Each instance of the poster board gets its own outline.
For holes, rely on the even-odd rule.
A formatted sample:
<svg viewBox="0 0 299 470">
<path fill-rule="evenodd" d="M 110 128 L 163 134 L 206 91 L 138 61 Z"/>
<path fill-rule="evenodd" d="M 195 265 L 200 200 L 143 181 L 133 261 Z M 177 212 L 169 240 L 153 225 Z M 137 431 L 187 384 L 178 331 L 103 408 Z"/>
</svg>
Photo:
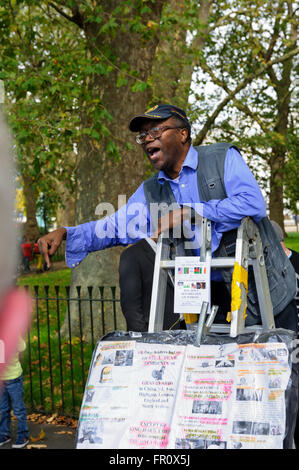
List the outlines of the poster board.
<svg viewBox="0 0 299 470">
<path fill-rule="evenodd" d="M 202 302 L 208 302 L 208 314 L 210 311 L 211 293 L 210 280 L 211 262 L 201 262 L 199 256 L 189 256 L 185 257 L 175 257 L 175 276 L 174 299 L 174 312 L 199 314 L 201 312 Z"/>
<path fill-rule="evenodd" d="M 290 424 L 286 418 L 288 390 L 291 385 L 292 367 L 290 351 L 287 344 L 279 341 L 238 343 L 204 344 L 199 347 L 189 344 L 190 333 L 180 332 L 186 339 L 185 344 L 168 344 L 130 340 L 126 341 L 100 341 L 96 346 L 82 403 L 77 434 L 77 448 L 118 449 L 238 449 L 283 448 Z"/>
</svg>

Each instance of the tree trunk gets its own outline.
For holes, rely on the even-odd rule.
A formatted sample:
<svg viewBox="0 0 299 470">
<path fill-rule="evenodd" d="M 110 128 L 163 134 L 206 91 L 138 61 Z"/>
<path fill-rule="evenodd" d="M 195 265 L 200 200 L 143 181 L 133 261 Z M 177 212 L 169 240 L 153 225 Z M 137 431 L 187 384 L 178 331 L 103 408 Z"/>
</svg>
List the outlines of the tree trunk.
<svg viewBox="0 0 299 470">
<path fill-rule="evenodd" d="M 278 146 L 272 149 L 272 157 L 270 163 L 271 172 L 270 175 L 270 188 L 269 211 L 269 215 L 271 220 L 275 220 L 281 227 L 284 231 L 284 217 L 283 212 L 284 208 L 283 197 L 283 170 L 285 162 L 285 156 L 286 150 L 282 146 Z"/>
<path fill-rule="evenodd" d="M 197 18 L 202 26 L 197 32 L 187 50 L 187 28 L 185 22 L 184 14 L 188 6 L 186 3 L 175 0 L 171 0 L 165 10 L 165 16 L 171 17 L 175 16 L 177 24 L 173 25 L 171 20 L 171 27 L 162 34 L 156 56 L 153 70 L 154 96 L 157 102 L 165 102 L 172 103 L 184 109 L 187 105 L 192 81 L 192 76 L 195 67 L 198 61 L 200 51 L 203 49 L 207 36 L 207 31 L 206 24 L 212 8 L 213 0 L 201 0 L 198 7 L 198 13 Z"/>
<path fill-rule="evenodd" d="M 207 37 L 207 21 L 212 9 L 213 0 L 201 0 L 198 9 L 198 18 L 202 26 L 198 31 L 193 40 L 189 48 L 189 58 L 187 54 L 184 57 L 184 65 L 181 71 L 180 78 L 176 91 L 176 101 L 178 105 L 185 106 L 189 98 L 192 80 L 192 75 L 196 66 L 200 61 L 200 54 L 205 44 Z"/>
<path fill-rule="evenodd" d="M 270 180 L 270 199 L 269 203 L 270 215 L 270 219 L 277 221 L 284 231 L 284 216 L 283 212 L 284 208 L 283 196 L 284 192 L 283 186 L 284 178 L 285 163 L 287 152 L 287 143 L 288 123 L 290 110 L 291 88 L 292 79 L 291 77 L 293 65 L 293 59 L 292 57 L 283 63 L 280 81 L 273 73 L 273 69 L 269 69 L 270 77 L 275 79 L 275 88 L 277 95 L 277 114 L 276 123 L 274 127 L 277 142 L 272 149 L 272 156 L 270 164 L 271 175 Z M 289 38 L 290 45 L 285 52 L 289 52 L 296 49 L 298 33 L 296 23 L 293 18 L 294 13 L 292 2 L 286 2 L 290 18 L 292 18 L 290 22 L 290 34 Z"/>
<path fill-rule="evenodd" d="M 153 69 L 153 99 L 155 103 L 169 103 L 179 105 L 176 101 L 176 92 L 184 64 L 183 50 L 186 45 L 186 40 L 187 30 L 180 22 L 187 4 L 176 0 L 170 0 L 163 13 L 166 19 L 175 16 L 175 19 L 178 23 L 174 26 L 170 20 L 170 26 L 161 35 L 155 58 Z"/>
<path fill-rule="evenodd" d="M 36 216 L 36 205 L 37 195 L 34 189 L 34 183 L 31 177 L 26 174 L 23 178 L 23 187 L 25 203 L 27 220 L 25 224 L 25 232 L 24 234 L 26 238 L 30 243 L 34 243 L 36 239 L 40 236 L 40 233 L 38 227 Z"/>
<path fill-rule="evenodd" d="M 63 226 L 75 226 L 75 196 L 71 193 L 70 189 L 65 186 L 63 181 L 59 180 L 56 180 L 56 188 L 61 198 L 62 203 L 64 207 L 58 207 L 56 214 L 57 225 L 58 227 Z"/>
<path fill-rule="evenodd" d="M 287 139 L 288 123 L 290 107 L 290 92 L 291 80 L 292 60 L 284 62 L 283 69 L 282 78 L 277 84 L 276 90 L 277 94 L 277 120 L 274 128 L 275 138 L 277 142 L 272 148 L 272 156 L 270 162 L 270 196 L 269 203 L 270 219 L 276 221 L 282 228 L 284 231 L 284 203 L 283 199 L 284 191 L 283 187 L 284 179 L 284 172 L 287 149 Z"/>
<path fill-rule="evenodd" d="M 79 224 L 96 219 L 95 211 L 98 203 L 109 202 L 118 210 L 118 195 L 126 195 L 127 199 L 137 188 L 143 180 L 144 172 L 144 159 L 141 149 L 136 144 L 133 150 L 128 150 L 127 143 L 134 144 L 134 136 L 128 130 L 129 121 L 136 114 L 143 112 L 147 107 L 149 99 L 149 94 L 145 92 L 132 93 L 130 88 L 134 82 L 130 77 L 126 86 L 118 87 L 116 85 L 120 70 L 116 66 L 109 76 L 95 75 L 93 80 L 87 84 L 89 91 L 95 99 L 100 97 L 104 108 L 108 109 L 113 121 L 104 123 L 108 128 L 114 141 L 120 150 L 120 158 L 117 162 L 109 153 L 107 147 L 108 139 L 104 138 L 99 142 L 86 135 L 82 135 L 78 148 L 78 160 L 76 176 L 76 199 L 75 222 Z M 110 34 L 109 36 L 98 35 L 99 24 L 95 23 L 86 23 L 85 31 L 91 55 L 96 59 L 108 44 L 113 54 L 117 59 L 117 64 L 125 63 L 129 64 L 129 70 L 137 71 L 139 80 L 146 81 L 150 76 L 158 39 L 157 35 L 145 42 L 134 32 L 126 32 L 121 26 L 126 26 L 124 22 L 117 30 L 114 37 Z M 78 267 L 72 270 L 71 287 L 71 295 L 76 296 L 76 286 L 81 286 L 81 297 L 87 297 L 87 287 L 104 285 L 109 286 L 118 286 L 118 269 L 120 248 L 112 248 L 103 251 L 89 254 Z M 159 24 L 163 1 L 150 4 L 153 12 L 148 18 L 143 17 L 145 24 L 150 20 Z M 90 338 L 90 322 L 87 307 L 86 312 L 82 312 L 84 334 L 86 339 Z M 97 338 L 102 334 L 100 312 L 100 305 L 98 311 L 94 308 L 95 317 L 94 326 Z M 72 310 L 72 334 L 78 334 L 79 317 L 76 305 Z M 82 108 L 82 127 L 88 127 L 89 120 L 88 109 Z M 105 2 L 107 16 L 120 1 Z M 112 317 L 112 311 L 105 311 L 106 316 L 110 321 Z M 113 324 L 108 322 L 107 326 L 108 330 L 113 330 Z M 136 11 L 131 10 L 130 15 L 136 15 Z M 124 319 L 120 327 L 125 328 Z"/>
</svg>

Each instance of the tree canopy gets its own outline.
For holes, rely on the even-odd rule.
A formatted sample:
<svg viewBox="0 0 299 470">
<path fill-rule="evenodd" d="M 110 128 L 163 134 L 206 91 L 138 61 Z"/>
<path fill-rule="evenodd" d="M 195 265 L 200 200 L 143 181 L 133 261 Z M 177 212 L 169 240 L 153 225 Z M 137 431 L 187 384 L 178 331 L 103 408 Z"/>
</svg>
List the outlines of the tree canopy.
<svg viewBox="0 0 299 470">
<path fill-rule="evenodd" d="M 32 240 L 37 236 L 36 210 L 45 203 L 50 213 L 73 194 L 75 201 L 75 223 L 82 223 L 96 218 L 95 209 L 100 202 L 111 202 L 117 210 L 120 194 L 128 198 L 151 171 L 128 129 L 128 123 L 132 116 L 159 102 L 173 103 L 186 109 L 193 125 L 192 137 L 196 145 L 222 140 L 232 141 L 239 146 L 261 184 L 267 191 L 270 216 L 283 225 L 283 211 L 286 197 L 288 206 L 295 212 L 298 199 L 297 171 L 298 167 L 298 103 L 295 86 L 298 69 L 298 1 L 290 0 L 80 0 L 2 0 L 0 8 L 0 76 L 5 88 L 5 111 L 15 138 L 15 152 L 18 162 L 18 172 L 23 185 L 26 208 L 28 238 Z M 72 285 L 92 286 L 95 281 L 110 285 L 118 283 L 117 269 L 119 252 L 115 249 L 89 255 L 72 273 Z"/>
<path fill-rule="evenodd" d="M 298 164 L 297 139 L 298 103 L 295 86 L 298 69 L 297 29 L 298 25 L 298 2 L 289 0 L 256 1 L 242 0 L 185 0 L 134 0 L 120 1 L 70 0 L 64 1 L 4 0 L 0 8 L 1 41 L 0 52 L 1 61 L 0 78 L 4 81 L 6 97 L 5 107 L 15 138 L 19 170 L 27 196 L 27 202 L 37 200 L 40 194 L 46 194 L 54 208 L 63 201 L 56 181 L 62 181 L 69 191 L 76 194 L 76 223 L 90 219 L 100 199 L 111 200 L 115 205 L 118 194 L 133 192 L 149 170 L 127 132 L 127 123 L 130 116 L 159 101 L 171 102 L 187 109 L 193 123 L 195 144 L 228 139 L 238 143 L 249 160 L 254 161 L 252 168 L 269 195 L 270 216 L 283 223 L 284 194 L 288 199 L 287 205 L 295 209 L 298 198 L 297 184 L 292 175 Z M 120 183 L 112 188 L 108 184 L 112 161 L 116 165 Z M 101 173 L 101 184 L 90 174 Z M 27 209 L 27 215 L 36 210 L 35 204 Z M 92 194 L 86 187 L 94 187 Z"/>
</svg>

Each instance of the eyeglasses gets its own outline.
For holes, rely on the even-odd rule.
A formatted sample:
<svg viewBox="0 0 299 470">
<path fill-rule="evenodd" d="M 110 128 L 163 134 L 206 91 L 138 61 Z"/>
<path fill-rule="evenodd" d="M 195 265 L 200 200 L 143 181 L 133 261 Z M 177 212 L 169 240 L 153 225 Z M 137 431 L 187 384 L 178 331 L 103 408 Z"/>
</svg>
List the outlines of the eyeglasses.
<svg viewBox="0 0 299 470">
<path fill-rule="evenodd" d="M 147 131 L 142 132 L 136 136 L 136 142 L 139 144 L 144 144 L 146 139 L 146 136 L 149 135 L 152 139 L 156 139 L 160 138 L 163 132 L 170 129 L 179 129 L 183 127 L 178 126 L 176 127 L 164 126 L 162 127 L 155 127 Z"/>
</svg>

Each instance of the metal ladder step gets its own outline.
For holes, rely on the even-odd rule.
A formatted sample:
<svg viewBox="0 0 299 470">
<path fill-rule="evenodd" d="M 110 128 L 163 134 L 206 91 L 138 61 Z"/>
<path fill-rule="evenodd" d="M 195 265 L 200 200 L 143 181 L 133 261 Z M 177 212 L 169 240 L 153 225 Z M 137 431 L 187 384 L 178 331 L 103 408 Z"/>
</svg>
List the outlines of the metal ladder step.
<svg viewBox="0 0 299 470">
<path fill-rule="evenodd" d="M 235 257 L 212 258 L 211 241 L 211 221 L 202 217 L 200 229 L 201 236 L 200 251 L 200 261 L 209 262 L 212 268 L 220 269 L 235 269 L 236 265 L 248 273 L 248 266 L 252 266 L 253 270 L 261 315 L 262 324 L 249 327 L 245 326 L 245 313 L 247 301 L 247 291 L 243 282 L 238 283 L 241 290 L 241 306 L 236 310 L 232 311 L 230 325 L 220 324 L 214 324 L 209 317 L 206 306 L 202 306 L 199 316 L 197 327 L 198 332 L 197 336 L 200 342 L 202 335 L 208 332 L 225 333 L 229 332 L 230 336 L 234 337 L 246 331 L 268 330 L 275 327 L 272 305 L 264 259 L 261 239 L 257 225 L 248 216 L 242 219 L 237 232 Z M 163 330 L 163 325 L 167 277 L 168 270 L 175 269 L 175 259 L 170 259 L 170 240 L 164 232 L 160 234 L 157 244 L 156 257 L 154 271 L 150 315 L 148 332 L 158 332 Z M 183 241 L 177 244 L 175 256 L 184 256 Z"/>
</svg>

